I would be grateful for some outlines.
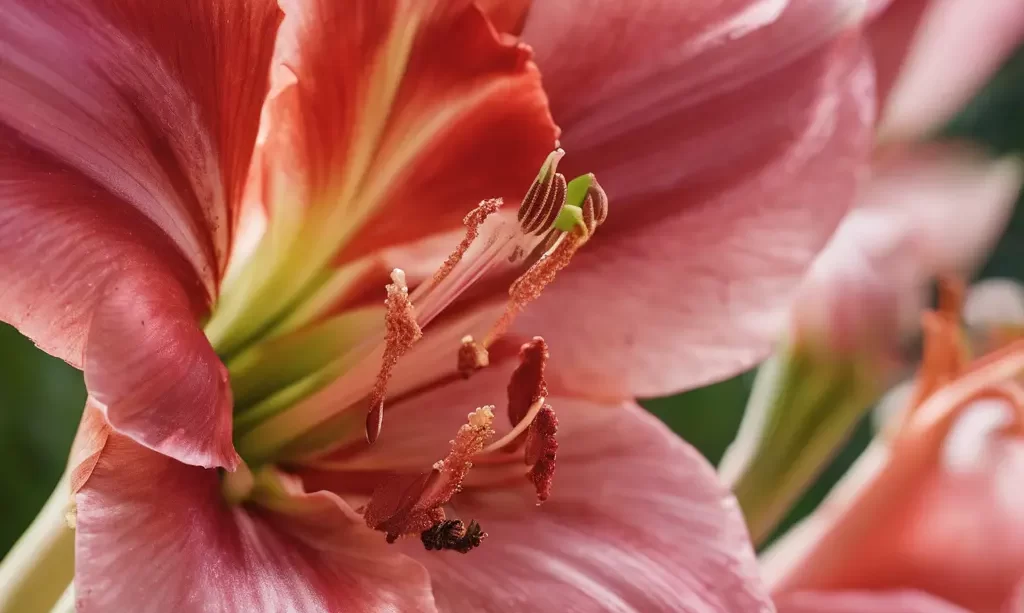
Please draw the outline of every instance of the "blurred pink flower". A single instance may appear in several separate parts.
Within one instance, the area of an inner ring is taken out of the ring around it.
[[[661,0],[636,5],[611,2],[349,2],[282,0],[284,20],[272,2],[235,0],[39,2],[12,0],[0,7],[0,283],[0,315],[48,351],[83,369],[90,397],[71,461],[77,520],[76,592],[80,611],[423,610],[644,610],[769,611],[769,604],[735,503],[700,456],[631,402],[634,396],[667,393],[727,376],[763,358],[796,283],[849,206],[869,145],[873,113],[872,73],[857,30],[862,2],[727,1],[697,7]],[[548,186],[556,168],[535,172],[558,138],[570,153],[559,170],[596,173],[615,210],[592,241],[599,186],[560,245],[587,244],[553,285],[507,330],[499,323],[510,285],[550,234],[500,210],[479,227],[480,236],[440,279],[430,276],[460,239],[459,222],[478,200],[499,197],[514,206],[535,177]],[[527,432],[526,451],[480,453],[491,428],[509,430],[472,409],[500,401],[520,343],[543,333],[555,357],[545,398],[558,416],[558,480],[542,508],[551,468],[527,482],[524,461],[552,461],[554,419],[542,409],[512,419]],[[480,521],[490,536],[466,556],[384,537],[417,531],[430,519],[424,540],[461,548],[474,536],[440,520],[443,511]],[[456,357],[467,332],[489,348],[489,369],[461,382]],[[379,291],[395,264],[408,270],[394,275],[383,307]],[[431,472],[456,432],[457,451]],[[471,458],[477,465],[462,479],[457,467]],[[382,431],[384,383],[391,397]]]
[[[926,317],[926,355],[912,397],[908,399],[884,440],[875,441],[817,511],[767,552],[764,566],[777,604],[782,613],[813,611],[936,613],[961,611],[977,613],[1016,613],[1022,604],[1020,588],[1024,585],[1024,523],[1019,512],[1024,503],[1019,484],[1024,471],[1024,390],[1018,380],[1024,368],[1024,341],[1018,341],[967,366],[962,353],[966,347],[957,313],[948,311]]]
[[[874,1],[868,34],[873,47],[881,109],[881,146],[876,150],[871,177],[858,202],[814,265],[796,301],[791,326],[798,338],[820,342],[839,351],[865,350],[877,359],[914,328],[929,283],[940,274],[966,275],[980,265],[1007,223],[1024,177],[1024,167],[1018,159],[987,160],[981,150],[962,144],[922,144],[917,141],[935,130],[957,112],[1024,38],[1024,16],[1015,0],[998,0],[980,5],[969,0],[911,0],[896,2]]]

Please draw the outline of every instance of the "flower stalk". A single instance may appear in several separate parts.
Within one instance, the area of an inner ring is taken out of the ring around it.
[[[54,607],[68,588],[74,577],[74,530],[68,525],[68,514],[71,502],[68,478],[65,473],[37,517],[0,564],[0,613],[22,613],[30,611],[46,611]]]

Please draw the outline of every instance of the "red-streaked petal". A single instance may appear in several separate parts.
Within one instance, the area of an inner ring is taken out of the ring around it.
[[[522,463],[512,462],[510,480],[468,487],[453,501],[459,518],[477,520],[490,536],[474,551],[461,557],[425,551],[419,543],[408,543],[406,550],[429,569],[439,610],[448,611],[679,611],[688,610],[721,613],[759,613],[773,610],[758,576],[754,556],[738,508],[701,455],[636,406],[600,405],[556,396],[551,402],[559,414],[561,439],[558,472],[550,499],[538,508],[534,488],[521,477]],[[486,472],[489,467],[481,461],[472,470]]]
[[[610,196],[610,218],[539,301],[525,311],[516,327],[523,336],[541,334],[586,393],[600,397],[658,395],[709,382],[749,367],[764,356],[779,331],[790,294],[851,203],[869,146],[873,101],[871,72],[864,47],[849,37],[778,70],[692,106],[675,106],[632,118],[636,129],[623,135],[613,131],[600,137],[569,122],[565,127],[566,165],[593,170]]]
[[[774,599],[779,613],[971,613],[966,610],[923,593],[910,591],[894,592],[853,592],[839,591],[837,592],[801,592],[779,596]]]
[[[76,596],[80,612],[131,611],[141,613],[174,613],[276,611],[328,612],[339,611],[434,611],[428,576],[420,565],[386,546],[341,500],[329,494],[296,495],[286,511],[273,512],[260,507],[228,506],[221,496],[217,472],[186,466],[113,434],[87,484],[77,495]]]
[[[298,298],[316,292],[326,269],[383,248],[460,226],[463,216],[483,199],[501,197],[518,202],[558,138],[530,49],[496,32],[471,0],[428,0],[409,4],[388,0],[362,0],[340,3],[329,0],[288,0],[283,3],[286,16],[279,39],[277,78],[267,109],[267,129],[259,157],[263,198],[269,214],[265,236],[244,273],[226,287],[221,309],[208,328],[219,350],[238,348],[252,333],[251,327],[272,320]],[[330,292],[317,298],[331,304]]]
[[[212,466],[233,466],[236,458],[231,445],[230,392],[220,374],[223,368],[198,327],[197,321],[206,308],[206,294],[190,265],[155,224],[78,173],[26,145],[7,130],[0,128],[0,216],[0,317],[12,323],[48,351],[84,368],[87,387],[97,406],[109,409],[108,417],[115,427],[149,446],[191,463]]]
[[[912,11],[905,13],[905,36],[914,38],[883,111],[880,130],[885,138],[908,139],[923,135],[938,128],[961,108],[1024,39],[1024,13],[1018,0],[991,0],[982,4],[967,0],[931,1],[915,32]],[[907,9],[898,7],[899,1],[890,9],[904,13]],[[894,58],[879,58],[883,63]]]
[[[295,73],[297,93],[293,106],[272,107],[273,118],[295,131],[271,131],[268,141],[276,154],[292,153],[305,163],[305,176],[298,181],[310,194],[309,206],[340,207],[339,218],[361,227],[356,242],[346,246],[349,258],[366,250],[425,236],[436,230],[457,227],[468,209],[487,197],[520,198],[557,136],[529,49],[498,38],[478,9],[468,0],[434,0],[405,6],[393,1],[365,1],[343,6],[326,0],[290,0],[284,4],[288,18],[282,33],[282,62]],[[359,181],[360,189],[349,198],[344,198],[345,180]],[[289,204],[271,201],[271,207]]]
[[[41,2],[10,0],[0,10],[0,121],[19,133],[25,141],[67,163],[143,213],[175,242],[194,267],[211,293],[227,260],[235,213],[246,177],[265,91],[279,12],[273,0],[188,0],[172,3],[154,3],[142,0],[76,1]]]
[[[194,272],[171,241],[139,213],[80,174],[51,157],[25,144],[16,134],[0,125],[0,319],[11,323],[43,349],[81,368],[84,363],[84,350],[93,311],[102,297],[108,282],[129,272],[144,271],[147,277],[164,280],[189,294],[190,307],[197,319],[207,307],[208,298]]]

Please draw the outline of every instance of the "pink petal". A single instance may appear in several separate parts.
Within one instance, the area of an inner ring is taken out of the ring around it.
[[[113,279],[94,312],[86,350],[85,381],[90,394],[112,427],[148,447],[188,464],[234,469],[239,462],[232,443],[232,397],[228,373],[197,324],[194,315],[183,307],[184,297],[176,286],[158,278],[139,278],[142,274]]]
[[[212,292],[227,260],[234,220],[255,139],[279,13],[273,0],[187,0],[170,4],[136,0],[35,2],[27,0],[10,0],[0,10],[0,122],[15,130],[26,143],[47,152],[138,209],[172,239],[197,271],[205,286]]]
[[[985,82],[1024,39],[1024,13],[1018,0],[993,0],[983,3],[966,0],[931,1],[913,38],[913,42],[884,110],[881,130],[886,137],[908,139],[932,131],[955,114]],[[913,12],[895,2],[891,10],[900,11],[906,37],[912,36],[915,18]],[[880,63],[894,63],[897,57],[882,55]]]
[[[966,610],[922,593],[914,592],[801,592],[783,595],[774,600],[779,613],[962,613],[971,613]]]
[[[406,549],[429,569],[439,609],[450,611],[567,611],[574,610],[762,612],[773,610],[759,580],[747,533],[735,503],[698,452],[684,443],[647,413],[634,406],[596,405],[582,401],[556,398],[551,401],[560,419],[558,469],[550,499],[538,508],[533,487],[520,476],[502,487],[467,487],[464,494],[455,499],[457,513],[464,519],[477,519],[489,535],[479,548],[464,556],[424,551],[417,542]],[[487,471],[480,463],[472,471]]]
[[[427,575],[419,564],[384,546],[378,535],[361,526],[359,518],[341,500],[329,494],[297,494],[284,510],[274,512],[262,507],[228,507],[221,495],[217,472],[184,465],[113,435],[86,486],[77,494],[76,589],[78,611],[85,613],[115,611],[184,613],[218,611],[434,611]]]
[[[190,463],[233,467],[236,458],[231,446],[230,397],[220,362],[196,324],[209,299],[192,269],[168,238],[136,210],[42,152],[28,148],[18,137],[0,127],[3,143],[0,147],[0,284],[0,314],[44,348],[84,368],[90,394],[115,427],[151,447]]]
[[[759,361],[776,338],[790,294],[851,203],[868,148],[872,111],[872,78],[864,47],[849,37],[777,65],[767,42],[793,34],[795,47],[820,39],[830,22],[815,21],[798,27],[787,17],[738,40],[735,61],[751,70],[742,72],[713,46],[706,52],[721,62],[702,69],[695,62],[675,64],[613,96],[601,92],[627,78],[594,65],[585,85],[573,81],[580,105],[599,97],[601,108],[572,106],[560,78],[569,79],[570,60],[543,51],[556,42],[537,41],[545,83],[555,82],[552,108],[565,129],[566,169],[594,171],[612,199],[608,221],[540,300],[526,311],[517,329],[524,335],[542,334],[591,395],[602,397],[664,394],[725,377]],[[660,38],[679,35],[668,26],[691,19],[690,4],[661,3],[659,9],[618,37],[602,33],[604,43],[578,44],[588,52],[572,54],[572,58],[610,57],[613,51],[664,49],[656,46]],[[756,59],[776,70],[762,74],[745,62]],[[797,16],[816,10],[800,1],[790,5]],[[537,3],[529,18],[541,23],[542,5]],[[563,30],[573,34],[587,30],[575,22]],[[837,3],[813,3],[833,11]],[[656,59],[643,66],[660,66]]]
[[[636,405],[602,404],[563,396],[553,389],[549,402],[558,416],[558,458],[550,499],[540,506],[521,453],[476,459],[461,493],[452,498],[450,519],[478,520],[489,536],[471,553],[426,551],[416,538],[402,541],[403,549],[429,569],[439,609],[450,611],[698,611],[738,613],[772,610],[759,579],[753,552],[736,503],[700,455]],[[476,405],[497,404],[496,415],[504,415],[505,388],[513,363],[481,371],[472,378],[422,393],[387,411],[382,436],[370,451],[349,453],[347,466],[333,478],[324,472],[306,481],[343,490],[354,487],[361,474],[372,476],[375,470],[419,470],[443,456],[453,433]],[[494,421],[500,437],[511,426]]]
[[[882,347],[892,348],[895,338],[915,327],[927,286],[937,274],[969,275],[984,258],[1007,223],[1024,175],[1024,169],[1017,160],[989,160],[982,153],[962,145],[927,145],[899,151],[885,151],[874,166],[872,180],[861,193],[857,208],[848,216],[814,265],[802,286],[794,308],[793,325],[802,334],[824,339],[834,347],[845,350],[875,342]]]
[[[933,2],[929,0],[901,0],[889,2],[884,0],[877,2],[871,14],[872,19],[867,33],[871,44],[876,76],[876,89],[880,102],[884,105],[905,64],[906,58],[914,40],[916,31],[924,14]]]

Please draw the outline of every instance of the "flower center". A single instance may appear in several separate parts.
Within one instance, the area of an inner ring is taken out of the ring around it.
[[[364,449],[376,443],[385,424],[388,390],[397,383],[397,394],[407,400],[420,391],[470,375],[491,364],[490,348],[507,333],[521,310],[538,298],[607,216],[608,200],[592,174],[568,182],[556,169],[564,151],[551,152],[514,216],[505,213],[500,200],[485,200],[464,217],[465,234],[432,275],[409,276],[408,269],[392,268],[383,307],[356,300],[326,310],[316,291],[265,333],[225,355],[235,397],[235,443],[247,469],[224,479],[224,496],[233,503],[248,499],[262,477],[282,465],[300,474],[303,466],[325,466],[321,459],[339,450]],[[521,347],[520,362],[508,387],[508,413],[512,431],[494,441],[493,407],[476,408],[454,438],[449,455],[424,474],[397,474],[378,483],[364,510],[368,526],[386,533],[389,541],[406,534],[419,533],[427,549],[471,550],[486,536],[478,524],[448,519],[443,508],[461,487],[472,462],[505,462],[520,455],[541,502],[550,495],[555,463],[557,421],[552,407],[545,403],[547,392],[543,376],[549,351],[539,337]],[[444,333],[432,334],[428,327],[452,309],[460,313],[475,312],[467,290],[485,279],[500,279],[514,271],[518,274],[509,286],[505,307],[486,324],[446,316]],[[369,261],[350,264],[351,271],[331,277],[366,289],[385,257],[377,253]],[[394,377],[399,361],[413,361],[415,376]],[[465,325],[453,339],[450,327]],[[451,351],[452,360],[437,360]]]

